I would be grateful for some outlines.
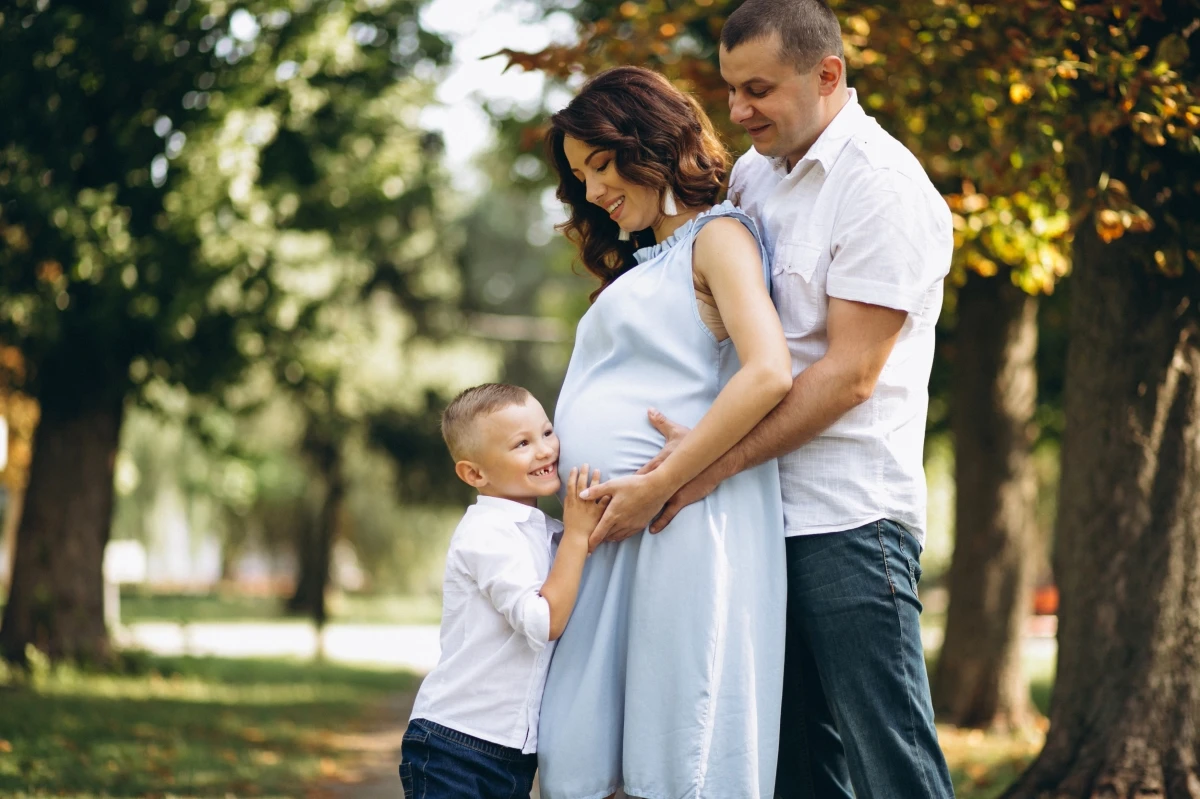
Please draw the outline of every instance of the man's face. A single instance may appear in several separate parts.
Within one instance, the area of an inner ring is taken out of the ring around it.
[[[783,56],[779,36],[773,33],[768,36],[744,42],[729,51],[722,45],[719,52],[721,74],[727,84],[731,120],[747,129],[758,152],[767,157],[787,157],[790,166],[804,154],[820,134],[821,62],[808,72],[798,72],[793,61]]]

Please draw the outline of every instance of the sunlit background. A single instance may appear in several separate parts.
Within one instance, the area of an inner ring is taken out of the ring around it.
[[[494,379],[526,385],[552,410],[591,285],[555,226],[565,219],[541,145],[546,115],[566,104],[588,74],[619,62],[651,65],[700,98],[735,156],[749,143],[725,112],[714,42],[734,0],[127,0],[98,9],[80,0],[13,0],[0,4],[0,577],[0,794],[8,796],[396,796],[395,756],[417,679],[437,661],[441,577],[447,540],[471,495],[455,478],[437,428],[441,407],[462,388]],[[851,80],[867,110],[919,157],[953,212],[957,250],[939,328],[925,453],[930,519],[921,590],[939,728],[960,797],[997,797],[1033,759],[1044,739],[1059,641],[1059,589],[1077,591],[1076,613],[1114,596],[1112,641],[1160,630],[1170,645],[1138,640],[1129,650],[1163,652],[1147,669],[1188,661],[1198,592],[1185,573],[1159,592],[1156,576],[1195,555],[1195,481],[1195,316],[1200,233],[1193,212],[1199,146],[1194,3],[877,2],[836,2]],[[1075,703],[1154,707],[1146,697],[1117,702],[1086,677],[1130,667],[1077,621],[1074,635]],[[1092,436],[1071,455],[1063,439],[1072,380],[1075,422]],[[1122,563],[1121,591],[1091,595],[1095,572]],[[1080,507],[1122,501],[1099,536]],[[1075,493],[1060,494],[1061,461],[1074,457]],[[1125,348],[1105,331],[1150,330]],[[1066,355],[1070,337],[1084,354],[1071,374]],[[1098,266],[1088,273],[1071,260],[1084,250]],[[1088,303],[1070,328],[1072,294]],[[1126,462],[1148,466],[1121,484]]]

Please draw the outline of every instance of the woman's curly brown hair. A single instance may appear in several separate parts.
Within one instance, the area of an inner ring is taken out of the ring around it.
[[[715,205],[729,168],[729,154],[717,137],[710,121],[696,101],[672,85],[666,78],[650,69],[623,65],[592,76],[568,106],[552,116],[547,141],[550,158],[560,178],[556,197],[569,207],[569,219],[558,228],[578,247],[583,266],[602,281],[592,298],[635,265],[634,251],[655,241],[651,229],[635,232],[630,241],[618,241],[619,227],[604,210],[586,200],[586,186],[573,173],[563,147],[566,136],[615,153],[615,163],[621,178],[658,191],[660,199],[670,187],[681,207],[699,207]]]

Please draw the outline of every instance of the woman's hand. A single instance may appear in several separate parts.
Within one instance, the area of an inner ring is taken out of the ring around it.
[[[593,551],[598,544],[605,542],[618,542],[644,530],[675,492],[675,487],[665,483],[659,476],[661,471],[645,475],[636,475],[614,478],[606,482],[589,487],[579,495],[582,499],[597,500],[608,498],[609,503],[591,536],[589,550]]]

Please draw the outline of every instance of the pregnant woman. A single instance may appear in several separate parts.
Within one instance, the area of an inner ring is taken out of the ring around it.
[[[647,799],[771,797],[774,786],[783,659],[785,598],[783,519],[776,466],[773,461],[730,478],[702,502],[687,507],[657,536],[643,528],[677,489],[735,444],[780,401],[791,385],[790,356],[768,291],[769,273],[752,221],[729,203],[715,204],[729,161],[700,107],[656,72],[623,66],[592,78],[566,109],[554,115],[548,140],[560,181],[557,196],[570,207],[565,233],[579,247],[581,262],[601,282],[577,331],[575,346],[555,415],[563,463],[588,463],[603,471],[614,504],[642,509],[631,536],[599,544],[588,561],[573,617],[557,646],[545,690],[538,738],[542,796],[548,799],[601,799],[618,791]],[[659,452],[664,440],[646,416],[650,407],[692,428],[654,471],[636,473]]]

